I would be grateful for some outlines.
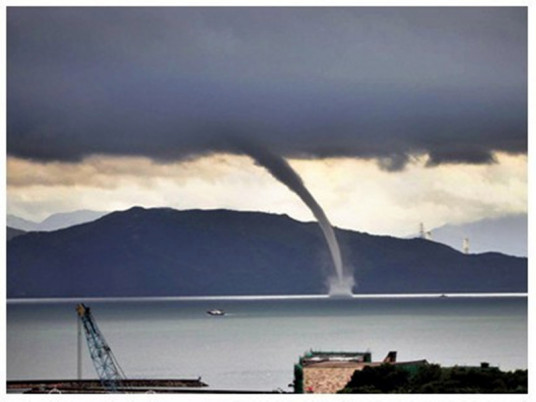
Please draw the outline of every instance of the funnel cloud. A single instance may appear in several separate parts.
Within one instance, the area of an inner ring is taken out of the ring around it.
[[[330,295],[347,295],[351,294],[353,284],[353,278],[345,278],[339,245],[332,227],[324,211],[305,186],[302,179],[292,168],[284,158],[272,153],[267,149],[257,144],[242,139],[233,141],[239,150],[253,158],[256,162],[267,170],[278,180],[299,196],[302,201],[307,205],[317,220],[321,228],[327,243],[332,259],[335,271],[335,276],[329,280]]]

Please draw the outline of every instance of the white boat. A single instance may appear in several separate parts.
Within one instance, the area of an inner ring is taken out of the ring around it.
[[[214,316],[221,316],[225,315],[225,312],[223,310],[217,309],[212,309],[207,311],[207,314]]]

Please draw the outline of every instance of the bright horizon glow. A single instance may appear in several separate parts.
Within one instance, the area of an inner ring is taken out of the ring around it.
[[[286,214],[299,221],[313,221],[314,217],[296,196],[248,157],[228,154],[215,154],[180,162],[159,163],[143,157],[92,156],[78,163],[41,163],[13,157],[7,157],[7,212],[28,220],[40,221],[55,213],[86,209],[102,211],[124,210],[133,206],[152,207],[169,207],[181,210],[190,209],[225,209]],[[485,165],[452,164],[426,167],[426,155],[414,157],[405,170],[397,172],[382,171],[374,160],[343,158],[288,160],[293,168],[300,174],[309,190],[322,206],[333,225],[342,228],[378,234],[405,236],[417,233],[419,222],[424,222],[427,229],[447,224],[457,224],[527,212],[527,155],[514,156],[504,153],[496,153],[497,164]]]

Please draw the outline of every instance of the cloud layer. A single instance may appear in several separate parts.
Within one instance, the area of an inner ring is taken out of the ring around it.
[[[8,155],[43,161],[77,161],[94,154],[144,156],[159,160],[178,160],[217,151],[236,151],[221,139],[229,135],[246,137],[263,142],[286,157],[346,157],[377,158],[384,170],[399,170],[407,164],[412,155],[429,154],[429,165],[466,162],[479,164],[493,162],[493,151],[527,153],[527,16],[525,8],[170,8],[10,8],[7,17],[8,115]]]
[[[7,158],[7,212],[29,219],[39,221],[54,213],[79,209],[110,210],[126,209],[136,205],[151,207],[167,206],[180,209],[203,209],[226,208],[236,210],[254,210],[286,214],[300,220],[313,221],[314,217],[297,196],[276,180],[263,168],[254,164],[252,158],[227,154],[218,154],[183,162],[154,163],[149,158],[96,156],[87,159],[82,163],[40,163],[12,157]],[[290,165],[296,170],[335,226],[363,231],[402,236],[417,233],[419,221],[431,228],[448,223],[457,224],[527,212],[527,157],[513,156],[502,153],[494,155],[498,162],[491,165],[442,165],[426,169],[426,158],[412,159],[403,173],[393,174],[380,170],[375,162],[344,158],[317,160],[289,160]]]

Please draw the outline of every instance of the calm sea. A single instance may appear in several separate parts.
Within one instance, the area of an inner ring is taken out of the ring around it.
[[[113,300],[87,301],[100,328],[127,376],[131,378],[195,378],[200,377],[214,389],[253,390],[292,390],[287,386],[293,380],[293,366],[301,354],[310,349],[328,351],[370,351],[374,360],[382,360],[389,351],[396,350],[400,361],[422,359],[445,365],[477,365],[485,361],[504,370],[527,369],[527,297],[428,297],[424,298],[362,298],[330,300],[321,298],[252,300],[209,299],[205,300]],[[77,356],[77,330],[76,301],[50,301],[44,302],[7,303],[7,380],[76,378]],[[83,378],[96,378],[84,338],[83,351]],[[208,316],[205,311],[214,308],[224,309],[227,314],[222,317]]]

